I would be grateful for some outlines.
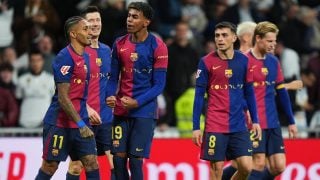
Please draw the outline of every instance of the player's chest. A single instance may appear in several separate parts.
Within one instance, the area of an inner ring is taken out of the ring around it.
[[[73,76],[71,76],[75,79],[81,79],[83,80],[87,78],[87,74],[90,73],[89,65],[88,60],[87,60],[84,58],[78,58],[74,59]]]
[[[133,66],[142,68],[143,67],[152,67],[153,63],[153,51],[143,45],[139,45],[141,46],[129,47],[124,46],[119,48],[118,55],[119,59],[121,63],[124,67],[131,67]]]
[[[245,75],[246,75],[247,67],[245,64],[240,62],[240,63],[233,60],[227,61],[228,60],[224,61],[219,60],[221,61],[216,61],[208,66],[209,73],[209,77],[210,79],[215,81],[215,80],[219,81],[220,80],[231,80],[244,79]]]
[[[261,61],[256,61],[255,62],[252,67],[253,73],[253,77],[254,81],[256,81],[275,80],[277,76],[278,69],[277,64],[273,63],[266,63],[265,61]]]

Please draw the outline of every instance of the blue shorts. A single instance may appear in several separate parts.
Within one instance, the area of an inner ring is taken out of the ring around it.
[[[104,123],[100,125],[95,125],[91,127],[93,127],[93,131],[95,135],[95,137],[97,148],[97,154],[100,156],[105,155],[105,151],[111,150],[112,144],[112,124],[111,122],[109,123]]]
[[[252,146],[249,140],[249,132],[245,131],[244,132],[226,133],[219,133],[205,132],[203,136],[203,141],[201,147],[201,149],[200,158],[204,160],[213,161],[224,161],[225,159],[230,160],[232,160],[242,156],[251,156],[252,154]]]
[[[73,161],[78,160],[82,157],[88,155],[97,155],[96,147],[95,138],[81,138],[80,132],[78,128],[60,128],[53,125],[44,124],[43,131],[43,159],[51,161],[65,161],[69,154]]]
[[[112,136],[113,142],[112,154],[121,153],[126,153],[130,156],[131,155],[139,157],[149,158],[151,146],[152,141],[156,124],[156,119],[136,118],[132,118],[115,116],[113,123],[113,132]]]
[[[260,141],[253,141],[252,148],[253,146],[253,153],[264,153],[268,156],[278,153],[285,153],[284,148],[284,144],[282,134],[280,126],[279,128],[265,129],[262,130],[262,137]]]

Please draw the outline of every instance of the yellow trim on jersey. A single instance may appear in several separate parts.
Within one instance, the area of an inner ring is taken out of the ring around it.
[[[276,89],[280,89],[285,88],[285,85],[283,84],[279,84],[276,88]]]

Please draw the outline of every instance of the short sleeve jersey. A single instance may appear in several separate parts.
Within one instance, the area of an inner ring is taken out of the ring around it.
[[[52,64],[54,75],[54,80],[56,85],[59,83],[69,83],[70,85],[69,93],[68,95],[74,107],[82,119],[89,125],[88,112],[87,114],[86,104],[88,92],[89,74],[89,58],[88,54],[78,55],[69,44],[67,47],[61,50],[55,59]],[[58,127],[67,128],[78,128],[77,124],[66,114],[59,104],[58,99],[58,89],[56,88],[52,101],[44,118],[44,123],[55,125]]]

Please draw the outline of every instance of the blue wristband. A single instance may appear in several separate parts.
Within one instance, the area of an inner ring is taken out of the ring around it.
[[[79,128],[81,128],[87,125],[85,123],[82,119],[78,121],[77,124]]]

